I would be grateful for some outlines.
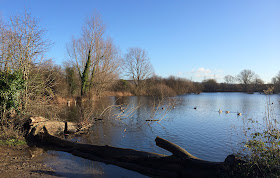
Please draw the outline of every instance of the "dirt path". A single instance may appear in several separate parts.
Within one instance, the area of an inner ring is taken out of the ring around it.
[[[57,175],[56,175],[54,170],[43,163],[43,158],[44,154],[42,155],[41,156],[42,150],[29,148],[26,144],[22,146],[11,147],[5,146],[0,146],[0,177],[19,177],[23,178],[28,177],[61,177]]]

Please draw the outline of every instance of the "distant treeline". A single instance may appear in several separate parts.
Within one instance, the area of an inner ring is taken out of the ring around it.
[[[217,81],[213,79],[204,80],[203,82],[193,82],[189,80],[172,76],[165,78],[156,76],[141,82],[143,82],[142,95],[159,96],[172,96],[186,94],[190,93],[194,93],[198,94],[202,92],[244,92],[249,93],[258,92],[262,92],[267,89],[273,87],[274,89],[274,93],[280,93],[280,84],[267,84],[259,83],[243,84],[217,83]],[[128,80],[120,80],[114,84],[112,88],[114,92],[130,92],[136,95],[135,91],[135,87],[132,81]]]
[[[236,84],[222,83],[218,83],[213,79],[208,79],[210,80],[206,80],[199,84],[203,86],[203,92],[245,92],[249,93],[258,92],[262,92],[270,87],[272,87],[275,85],[271,84],[262,84],[264,83],[258,84]],[[279,89],[277,92],[279,93]],[[275,91],[276,93],[276,90]]]
[[[142,87],[140,91],[135,86],[132,80],[120,80],[111,88],[116,92],[130,92],[135,95],[139,95],[158,96],[174,96],[182,94],[191,93],[200,93],[202,90],[202,86],[199,84],[190,81],[186,79],[174,77],[175,76],[171,76],[168,78],[164,78],[156,76],[153,77],[142,81],[141,82]]]

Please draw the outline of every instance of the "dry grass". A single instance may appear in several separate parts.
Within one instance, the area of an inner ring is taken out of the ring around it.
[[[175,96],[177,95],[175,91],[171,88],[168,86],[164,84],[158,84],[151,86],[147,91],[148,95],[152,96],[161,97],[163,98],[169,96]]]
[[[112,92],[114,91],[105,91],[105,93],[104,91],[102,95],[103,97],[110,96],[122,97],[125,96],[132,96],[134,95],[130,92],[120,91]]]
[[[23,136],[23,132],[19,128],[12,125],[8,125],[10,126],[1,126],[0,129],[0,144],[3,145],[7,145],[11,146],[18,145],[26,144],[25,140]]]
[[[267,96],[266,103],[266,111],[263,120],[258,121],[258,120],[249,119],[244,131],[247,141],[243,142],[244,145],[243,152],[236,154],[245,162],[237,166],[235,172],[233,172],[234,176],[255,177],[279,177],[280,173],[280,133],[278,120],[280,119],[275,115],[274,108],[270,96],[273,92],[273,88],[269,88],[268,90],[264,91]]]

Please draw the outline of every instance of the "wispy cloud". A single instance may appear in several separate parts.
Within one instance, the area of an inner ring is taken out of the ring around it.
[[[199,78],[203,78],[201,77],[205,78],[209,78],[213,77],[212,72],[210,69],[206,69],[202,67],[200,68],[194,70],[193,69],[191,73],[196,77]]]
[[[182,77],[184,77],[194,81],[198,81],[198,82],[202,81],[206,79],[215,79],[219,82],[222,82],[224,76],[223,75],[223,71],[221,70],[217,70],[215,69],[213,70],[202,67],[199,67],[201,68],[191,70],[190,72],[179,72],[178,71],[177,76]]]

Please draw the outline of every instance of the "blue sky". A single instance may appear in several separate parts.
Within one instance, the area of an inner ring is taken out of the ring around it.
[[[269,82],[280,70],[280,0],[173,0],[60,0],[0,0],[0,13],[5,19],[15,14],[23,13],[26,8],[32,16],[40,20],[41,26],[48,30],[47,36],[54,44],[47,55],[60,65],[68,59],[66,51],[66,43],[70,42],[73,35],[79,35],[85,18],[95,11],[100,14],[106,27],[106,35],[110,36],[124,55],[129,47],[140,47],[147,51],[157,75],[165,77],[172,75],[198,81],[215,77],[219,82],[223,82],[223,78],[226,74],[235,76],[244,69],[250,69],[260,76],[265,82]]]

